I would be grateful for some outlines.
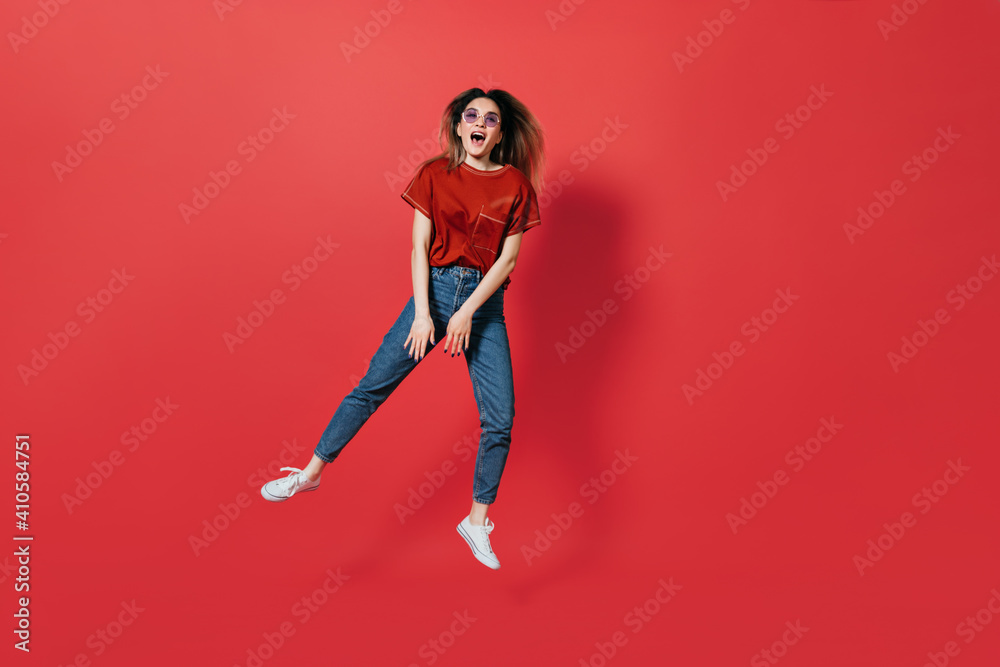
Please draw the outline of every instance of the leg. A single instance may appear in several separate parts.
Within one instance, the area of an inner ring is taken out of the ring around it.
[[[495,501],[499,483],[508,455],[514,412],[513,380],[508,339],[502,312],[502,296],[493,295],[478,313],[473,316],[472,332],[466,358],[480,417],[482,432],[476,460],[473,491],[473,504],[469,515],[457,527],[458,532],[466,541],[477,560],[492,569],[499,569],[500,563],[492,548],[489,537],[495,526],[486,516],[489,506]]]
[[[317,479],[321,476],[323,470],[327,464],[327,462],[320,458],[314,453],[308,465],[303,471],[308,480],[313,481]]]
[[[372,359],[366,373],[358,385],[343,399],[324,432],[314,452],[314,458],[307,469],[308,477],[315,478],[312,473],[322,471],[322,466],[333,461],[364,424],[419,362],[409,357],[403,344],[407,337],[414,319],[414,301],[411,296]],[[428,353],[436,345],[428,341]]]
[[[485,520],[487,506],[495,502],[498,486],[508,455],[514,415],[514,396],[511,357],[506,327],[502,313],[502,292],[498,289],[488,302],[499,301],[499,314],[495,304],[481,308],[482,316],[477,322],[478,313],[474,316],[469,348],[466,352],[466,359],[479,412],[482,430],[474,474],[473,505],[470,517],[474,525],[481,525]]]
[[[471,525],[480,526],[485,525],[486,517],[489,506],[488,504],[473,501],[469,516]]]
[[[344,398],[323,434],[310,462],[304,470],[293,468],[284,468],[292,471],[287,477],[266,483],[261,489],[262,497],[273,502],[282,502],[298,493],[318,488],[321,474],[325,466],[334,460],[367,420],[419,362],[409,357],[403,345],[409,333],[414,317],[414,301],[411,297],[379,347],[359,385]],[[428,342],[428,353],[435,345]]]

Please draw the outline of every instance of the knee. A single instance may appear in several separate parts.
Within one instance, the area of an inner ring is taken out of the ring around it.
[[[378,408],[383,399],[369,391],[365,389],[362,385],[358,385],[346,396],[345,401],[366,409],[371,415]]]
[[[513,408],[496,412],[488,411],[485,416],[481,417],[481,425],[484,430],[498,433],[509,434],[513,426],[514,414]]]

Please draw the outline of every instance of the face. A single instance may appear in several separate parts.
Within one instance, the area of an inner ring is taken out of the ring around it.
[[[464,111],[475,108],[479,115],[472,124],[463,119],[457,124],[457,133],[461,138],[463,146],[467,154],[475,158],[488,158],[494,146],[502,137],[502,120],[492,128],[487,126],[485,116],[491,113],[500,116],[499,108],[494,101],[487,98],[476,98],[467,104]]]

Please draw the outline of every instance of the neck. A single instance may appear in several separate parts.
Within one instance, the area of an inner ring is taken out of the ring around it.
[[[501,168],[501,165],[498,165],[489,160],[489,157],[477,158],[472,157],[467,152],[464,162],[470,166],[485,171],[492,171]]]

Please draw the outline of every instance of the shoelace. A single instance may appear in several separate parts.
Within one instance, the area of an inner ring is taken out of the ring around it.
[[[292,467],[281,467],[280,471],[288,470],[292,472],[286,477],[277,481],[277,486],[287,493],[291,490],[298,478],[298,475],[303,474],[303,470]]]
[[[493,553],[489,539],[489,535],[493,530],[495,526],[492,521],[487,518],[486,523],[482,526],[475,526],[483,531],[483,541],[485,544],[485,546],[489,553]]]

